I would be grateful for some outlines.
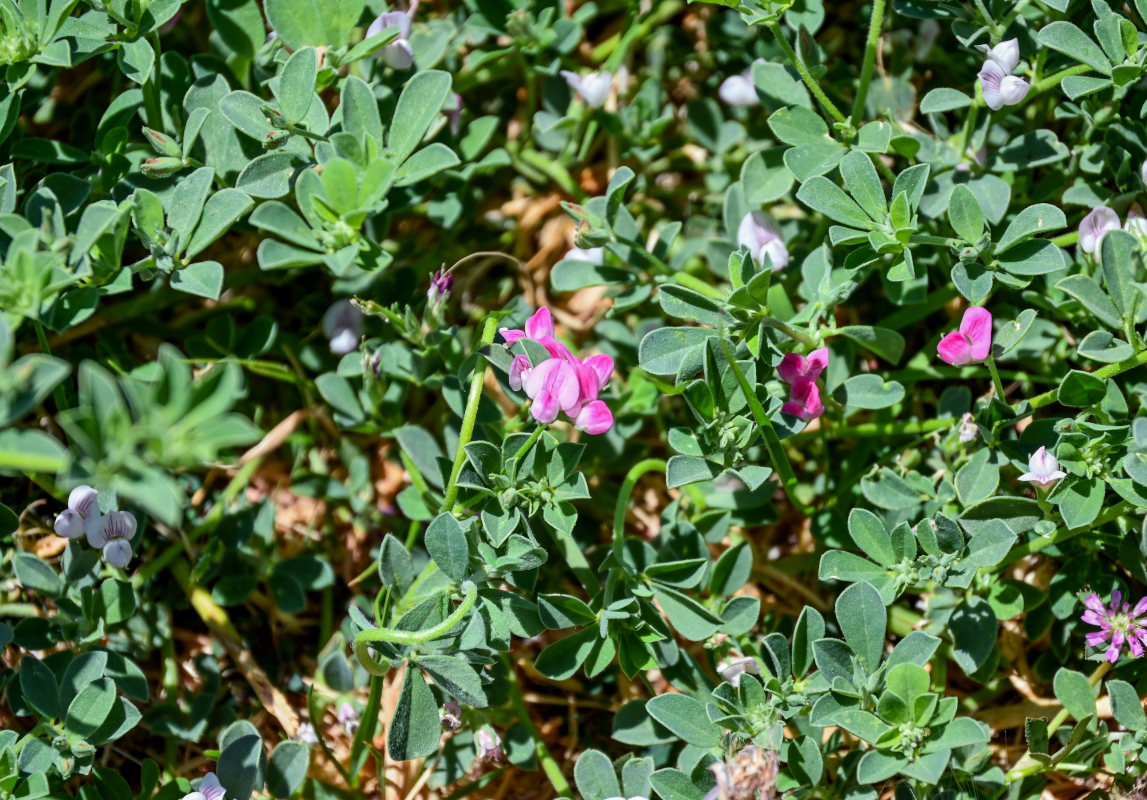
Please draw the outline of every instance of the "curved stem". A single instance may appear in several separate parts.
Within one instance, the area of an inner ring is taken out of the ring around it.
[[[476,422],[476,418],[482,394],[482,389],[488,364],[483,360],[476,367],[471,380],[456,452],[441,511],[452,511],[456,502],[459,490],[457,482],[466,458],[465,446],[471,442]],[[479,346],[486,346],[492,343],[497,331],[497,320],[492,316],[486,319]]]
[[[851,121],[854,128],[859,126],[863,115],[865,103],[873,74],[885,12],[885,0],[874,0],[866,44],[865,56],[857,95],[854,102]]]
[[[773,35],[790,63],[794,67],[809,90],[814,95],[825,110],[836,122],[844,123],[849,122],[847,118],[827,96],[812,76],[807,67],[788,41],[781,30],[778,22],[770,21],[765,24]]]
[[[367,651],[368,646],[375,642],[385,642],[411,646],[425,643],[444,636],[460,623],[476,602],[478,588],[472,581],[466,581],[461,586],[464,597],[460,604],[440,623],[432,627],[419,631],[411,631],[380,627],[362,631],[355,636],[353,643],[354,652],[364,668],[373,675],[387,674],[373,660]]]

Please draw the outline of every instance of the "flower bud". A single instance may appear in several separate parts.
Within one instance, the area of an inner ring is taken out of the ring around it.
[[[289,131],[285,130],[274,130],[268,132],[262,142],[263,148],[267,150],[276,149],[286,144],[291,135]]]
[[[182,151],[179,145],[172,139],[166,135],[145,126],[141,129],[144,135],[155,152],[163,156],[182,159]]]
[[[161,178],[170,176],[176,174],[184,168],[184,164],[182,159],[169,156],[162,156],[145,159],[139,167],[144,175],[153,178]]]
[[[427,294],[429,304],[433,307],[439,306],[443,303],[448,300],[452,292],[454,280],[452,274],[444,270],[439,269],[433,275],[430,287]]]

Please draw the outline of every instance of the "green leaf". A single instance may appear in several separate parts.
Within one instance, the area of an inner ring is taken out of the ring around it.
[[[1114,718],[1121,725],[1129,730],[1137,732],[1147,729],[1147,716],[1144,712],[1141,699],[1135,689],[1127,682],[1116,679],[1109,679],[1106,683],[1106,688],[1111,699],[1111,704]]]
[[[977,243],[984,232],[984,216],[978,201],[970,189],[965,184],[957,184],[953,189],[949,202],[948,211],[949,222],[959,237],[971,244]]]
[[[905,347],[904,337],[899,333],[890,329],[866,325],[849,325],[838,328],[837,333],[859,344],[894,365],[898,363],[903,354]]]
[[[452,86],[451,75],[442,71],[426,71],[417,74],[406,82],[395,109],[391,124],[387,146],[392,158],[399,163],[403,162],[412,154],[443,107]]]
[[[266,776],[266,785],[272,796],[279,798],[290,798],[302,785],[309,767],[310,746],[301,741],[287,740],[276,745],[269,760]]]
[[[231,726],[227,731],[233,734],[220,741],[221,749],[217,764],[217,771],[220,782],[226,787],[228,800],[249,800],[254,792],[263,786],[266,757],[262,740],[260,735],[249,733],[248,728]]]
[[[1118,330],[1122,328],[1122,320],[1119,312],[1110,298],[1092,277],[1085,275],[1072,275],[1061,280],[1056,284],[1056,288],[1064,292],[1078,301],[1100,321],[1112,328]]]
[[[271,27],[288,47],[297,50],[308,45],[340,49],[349,43],[350,35],[363,13],[366,0],[341,0],[337,3],[332,3],[327,0],[265,0],[264,9]]]
[[[1006,253],[998,254],[997,259],[1001,267],[1012,275],[1029,276],[1046,274],[1064,269],[1068,264],[1062,251],[1050,241],[1041,239],[1032,239],[1010,247]]]
[[[439,142],[433,142],[415,153],[405,161],[395,174],[395,186],[407,186],[432,176],[444,170],[449,169],[461,163],[456,153],[447,146]]]
[[[13,564],[16,578],[26,589],[39,592],[49,596],[57,596],[63,589],[61,577],[49,564],[31,553],[23,551],[16,551],[13,556]]]
[[[1003,252],[1015,245],[1039,235],[1063,229],[1067,224],[1065,215],[1058,207],[1048,204],[1038,204],[1022,209],[1009,224],[996,246],[996,252]]]
[[[859,582],[848,587],[838,596],[836,604],[836,615],[842,634],[855,655],[862,661],[867,671],[871,672],[876,669],[883,654],[887,625],[887,611],[878,591],[868,582]]]
[[[986,662],[995,647],[998,634],[998,621],[989,603],[981,598],[973,596],[962,601],[953,612],[949,620],[948,627],[953,639],[952,655],[955,661],[966,674],[973,674]]]
[[[443,573],[455,581],[460,581],[466,578],[470,570],[469,563],[470,555],[469,544],[465,531],[450,512],[442,512],[430,523],[425,536],[425,543],[429,553]]]
[[[86,738],[100,728],[108,717],[116,703],[117,697],[115,686],[110,678],[99,678],[85,686],[72,701],[67,710],[64,722],[68,731],[81,737]]]
[[[653,586],[654,595],[673,627],[685,638],[691,641],[701,641],[713,635],[724,624],[724,620],[687,594],[655,582]]]
[[[387,734],[387,752],[393,760],[406,761],[428,756],[437,750],[441,731],[438,709],[432,692],[418,669],[408,665],[406,670],[399,700]]]
[[[664,327],[654,329],[645,335],[639,346],[639,361],[641,368],[655,375],[691,377],[699,372],[703,366],[704,349],[708,340],[718,335],[715,330],[699,327]]]
[[[574,776],[577,787],[584,800],[607,800],[621,795],[621,787],[612,763],[608,756],[598,750],[588,749],[579,755],[574,768]]]
[[[216,261],[205,261],[190,264],[172,273],[170,281],[172,287],[186,293],[214,300],[218,299],[222,291],[224,280],[224,267]]]
[[[586,628],[554,642],[545,648],[538,656],[535,665],[541,674],[553,680],[565,680],[573,676],[589,656],[599,638],[596,628]]]
[[[1075,720],[1082,720],[1096,713],[1096,704],[1095,691],[1085,675],[1075,671],[1061,667],[1055,674],[1053,686],[1056,697]]]
[[[797,191],[797,199],[812,209],[821,213],[833,220],[852,227],[870,230],[876,228],[876,223],[862,210],[860,206],[839,187],[828,179],[821,176],[814,176],[805,181]]]
[[[1130,319],[1137,303],[1141,303],[1143,299],[1137,290],[1135,284],[1140,279],[1141,265],[1138,239],[1123,230],[1115,230],[1103,236],[1100,249],[1100,259],[1107,292],[1123,319]]]
[[[354,135],[361,143],[367,135],[377,143],[381,144],[383,139],[383,127],[377,101],[369,84],[353,74],[344,80],[341,97],[341,108],[343,116],[343,130]]]
[[[415,662],[417,666],[432,677],[438,687],[461,702],[477,708],[482,708],[488,705],[487,697],[479,674],[471,664],[455,656],[433,655],[419,656]]]
[[[59,692],[57,682],[52,670],[36,657],[29,654],[24,656],[20,663],[19,677],[20,689],[29,705],[45,720],[52,720],[56,719],[59,702]]]
[[[141,37],[123,43],[117,52],[117,64],[122,73],[130,80],[141,85],[148,82],[152,73],[155,61],[155,53],[149,41]],[[161,121],[148,119],[149,124],[158,125]]]
[[[888,212],[886,197],[878,175],[870,157],[860,152],[854,151],[844,157],[839,164],[839,169],[848,191],[867,215],[877,222],[883,222]]]
[[[236,182],[236,187],[254,198],[271,199],[282,197],[288,194],[291,188],[290,180],[294,170],[294,163],[298,156],[287,152],[274,152],[260,155],[245,165]]]
[[[957,472],[955,480],[956,489],[962,503],[968,507],[992,495],[999,485],[999,469],[989,449],[983,448],[976,451],[970,459]]]
[[[896,381],[885,382],[881,376],[874,374],[862,374],[849,378],[833,392],[834,399],[846,406],[846,413],[853,409],[880,409],[892,406],[904,399],[905,391],[903,385]]]
[[[1106,483],[1100,478],[1086,478],[1078,476],[1070,476],[1061,482],[1053,496],[1054,501],[1059,507],[1065,526],[1070,529],[1082,528],[1091,524],[1097,517],[1102,509],[1105,495]]]
[[[1111,64],[1098,45],[1073,23],[1066,21],[1055,21],[1042,28],[1037,35],[1037,40],[1043,45],[1060,52],[1107,75],[1111,75]]]
[[[305,120],[315,95],[315,82],[318,71],[317,51],[312,47],[305,47],[299,49],[289,57],[283,68],[278,86],[278,95],[280,110],[288,121],[297,124]]]
[[[939,88],[929,91],[922,99],[920,105],[920,111],[925,114],[940,113],[955,110],[969,106],[972,101],[969,96],[955,89],[949,88]]]
[[[199,223],[186,248],[185,258],[192,259],[232,228],[234,224],[249,212],[253,205],[253,201],[247,194],[237,189],[225,188],[210,197],[203,208]]]
[[[864,554],[885,566],[891,566],[899,561],[886,527],[876,515],[865,509],[854,508],[848,515],[848,532],[857,548]]]
[[[1092,374],[1077,370],[1071,370],[1064,377],[1060,383],[1057,392],[1057,400],[1064,405],[1079,408],[1086,408],[1099,403],[1106,396],[1107,388],[1104,381]]]
[[[226,46],[247,59],[253,59],[256,53],[264,44],[266,37],[266,31],[259,7],[255,0],[206,0],[206,12],[214,31],[218,34]]]
[[[646,710],[649,716],[687,743],[703,748],[717,747],[721,740],[721,729],[710,721],[703,705],[693,698],[683,694],[667,693],[650,699],[646,705]]]

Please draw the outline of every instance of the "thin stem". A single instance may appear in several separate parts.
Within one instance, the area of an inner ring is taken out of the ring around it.
[[[383,642],[412,646],[423,644],[446,635],[459,624],[474,605],[477,598],[477,586],[471,581],[465,581],[461,586],[463,597],[461,602],[443,621],[432,627],[419,631],[411,631],[384,627],[374,628],[359,632],[354,639],[353,646],[355,653],[363,667],[373,675],[385,675],[386,671],[379,672],[379,667],[366,651],[370,643]]]
[[[847,118],[827,96],[810,73],[803,61],[793,48],[784,35],[777,21],[772,21],[765,24],[774,36],[789,62],[796,70],[803,81],[825,110],[836,122],[844,123],[849,122]]]
[[[38,319],[33,319],[32,324],[38,340],[41,351],[44,355],[51,356],[51,349],[42,325]],[[65,411],[68,407],[67,397],[62,383],[55,385],[52,391],[52,396],[55,402],[58,413]]]
[[[995,390],[997,396],[1001,402],[1006,402],[1004,388],[1001,380],[1000,375],[993,356],[990,353],[986,361],[990,372]]]
[[[382,695],[384,680],[382,676],[372,675],[370,679],[370,688],[367,704],[361,716],[361,723],[355,734],[351,751],[349,772],[352,777],[350,784],[351,788],[357,788],[359,783],[360,775],[369,751],[366,745],[373,741],[375,730],[379,720]]]
[[[547,427],[539,423],[529,437],[510,460],[515,466],[515,478],[517,467],[522,461],[536,443]]]
[[[814,347],[818,344],[813,337],[807,334],[791,325],[773,317],[764,317],[760,321],[765,327],[770,327],[783,333],[793,339],[809,347]]]
[[[443,511],[453,511],[459,490],[457,482],[466,459],[465,447],[470,443],[474,431],[479,404],[482,396],[482,388],[488,366],[484,359],[476,367],[471,380],[456,452],[442,508]],[[486,319],[479,346],[486,346],[492,343],[497,331],[497,320],[492,316]]]
[[[1113,364],[1107,365],[1091,373],[1098,378],[1105,381],[1132,369],[1147,364],[1147,348],[1127,359]],[[1058,394],[1058,389],[1053,389],[1039,395],[1027,401],[1032,411],[1056,402]],[[1017,410],[1025,401],[1021,400],[1011,405]]]
[[[1019,560],[1051,546],[1060,544],[1119,518],[1130,512],[1133,507],[1131,503],[1123,501],[1111,507],[1099,515],[1090,525],[1073,529],[1065,527],[1059,528],[1047,536],[1036,539],[1012,549],[1006,558],[994,569],[999,572]]]
[[[1064,78],[1085,73],[1094,70],[1089,65],[1080,64],[1066,68],[1043,79],[1033,84],[1031,90],[1028,94],[1026,99],[1030,100],[1034,96],[1057,86]]]
[[[756,421],[774,470],[780,479],[792,505],[806,515],[811,516],[815,510],[803,504],[796,495],[797,479],[788,460],[785,450],[755,392],[730,351],[726,342],[722,338],[721,346]]]
[[[857,95],[854,102],[851,121],[854,128],[859,126],[863,116],[865,103],[874,70],[884,18],[885,8],[885,0],[874,0],[866,44],[865,56]]]
[[[606,590],[606,603],[612,601],[619,570],[623,569],[625,518],[628,502],[637,483],[641,477],[650,472],[657,471],[663,472],[668,466],[665,460],[650,457],[635,464],[626,475],[618,495],[614,513],[611,551],[615,564],[607,579]]]
[[[560,766],[547,747],[532,719],[523,697],[512,664],[504,653],[502,659],[510,676],[509,689],[511,704],[519,718],[519,722],[525,727],[533,743],[536,757],[548,779],[559,797],[573,797],[572,789]]]

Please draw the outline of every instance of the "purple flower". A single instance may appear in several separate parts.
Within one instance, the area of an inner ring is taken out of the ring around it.
[[[502,755],[501,741],[497,733],[487,726],[479,729],[475,735],[475,743],[479,759],[484,759],[491,762],[501,761]]]
[[[738,227],[737,236],[737,246],[747,247],[756,265],[762,268],[767,261],[771,263],[773,271],[780,271],[788,266],[790,257],[786,246],[774,222],[763,211],[752,211],[743,217]]]
[[[216,774],[212,772],[206,775],[201,781],[198,789],[184,796],[181,800],[223,800],[225,796],[225,790],[222,786]]]
[[[430,288],[427,294],[428,301],[431,306],[436,307],[448,300],[451,294],[454,282],[453,275],[447,271],[439,269],[433,275]]]
[[[360,717],[358,713],[349,702],[343,702],[340,707],[337,716],[338,722],[342,725],[349,735],[354,736],[357,731],[360,724]]]
[[[1105,657],[1108,662],[1115,663],[1121,655],[1122,647],[1126,642],[1133,657],[1137,658],[1144,654],[1144,646],[1147,642],[1147,620],[1140,619],[1147,611],[1147,597],[1140,599],[1132,609],[1129,603],[1122,602],[1122,594],[1118,589],[1112,592],[1110,605],[1106,608],[1096,593],[1091,594],[1083,601],[1087,611],[1080,617],[1084,623],[1100,627],[1100,631],[1089,633],[1085,636],[1088,646],[1096,648],[1106,645]]]

